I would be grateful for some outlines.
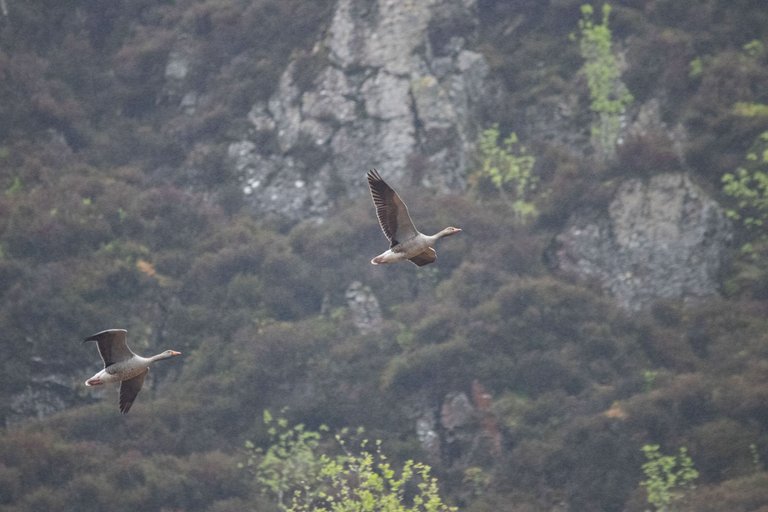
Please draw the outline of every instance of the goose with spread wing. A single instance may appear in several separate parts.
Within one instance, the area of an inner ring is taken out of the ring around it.
[[[104,369],[99,372],[85,382],[85,386],[96,386],[114,382],[120,382],[119,399],[120,412],[125,415],[130,409],[143,384],[151,363],[182,354],[173,350],[168,350],[148,358],[137,355],[129,348],[126,339],[127,331],[123,329],[108,329],[100,332],[86,338],[84,342],[97,341],[99,352],[104,364]]]
[[[390,249],[372,259],[371,263],[375,265],[399,262],[409,260],[418,266],[423,266],[434,262],[437,258],[434,246],[437,240],[446,236],[455,235],[463,230],[455,227],[448,227],[433,235],[426,235],[418,231],[412,221],[406,205],[399,196],[380,176],[376,169],[372,169],[367,174],[367,179],[381,229],[390,242]]]

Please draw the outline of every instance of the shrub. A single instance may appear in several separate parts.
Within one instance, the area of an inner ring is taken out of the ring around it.
[[[739,167],[735,172],[724,174],[722,178],[723,186],[723,192],[735,200],[737,208],[727,209],[728,216],[742,223],[745,228],[759,230],[760,233],[764,233],[763,226],[768,223],[768,131],[764,131],[758,138],[746,156],[747,164],[743,167]]]
[[[727,173],[722,176],[723,192],[731,198],[732,205],[725,213],[743,227],[741,253],[734,259],[732,276],[726,283],[726,291],[734,294],[746,292],[757,298],[765,297],[768,292],[768,267],[765,256],[768,246],[768,236],[765,228],[768,223],[768,131],[764,131],[757,138],[746,154],[746,162],[731,173]],[[758,104],[737,104],[734,108],[746,115],[767,116],[764,110],[768,109],[768,105]]]
[[[684,498],[686,493],[695,488],[693,483],[700,475],[694,467],[685,447],[680,448],[677,456],[673,455],[662,455],[659,445],[644,445],[642,450],[647,460],[642,466],[646,479],[640,483],[646,488],[648,496],[648,503],[654,506],[655,510],[662,512],[670,512],[676,509],[676,504]]]
[[[718,484],[699,487],[690,500],[689,509],[698,512],[745,511],[759,510],[768,500],[768,473],[762,472],[752,475],[730,479]]]
[[[474,350],[463,340],[452,340],[448,342],[425,346],[411,352],[402,354],[391,359],[382,377],[383,388],[389,388],[410,391],[427,388],[433,390],[437,396],[446,389],[462,389],[468,386],[474,376],[473,365],[483,356]]]
[[[748,426],[726,417],[718,417],[712,421],[698,426],[692,430],[688,437],[692,452],[697,458],[697,467],[706,481],[716,481],[731,477],[753,473],[759,464],[755,465],[754,457],[755,453],[750,444],[761,437],[757,428]]]
[[[257,447],[250,441],[245,442],[246,462],[240,467],[249,468],[254,472],[255,479],[265,494],[269,494],[281,510],[287,510],[294,494],[300,492],[303,487],[320,479],[323,459],[315,454],[320,442],[322,432],[327,431],[327,427],[321,425],[318,432],[305,429],[304,424],[290,426],[284,417],[275,418],[266,409],[263,414],[263,420],[272,444],[265,450]],[[311,500],[323,489],[313,489],[313,494],[307,488],[305,499]]]
[[[594,7],[585,3],[581,8],[582,17],[579,21],[580,36],[579,41],[580,52],[585,61],[583,70],[587,78],[592,110],[598,117],[591,130],[595,149],[604,157],[610,159],[614,155],[621,128],[621,118],[627,107],[633,100],[632,95],[620,80],[620,71],[612,47],[612,34],[608,24],[611,8],[609,4],[604,4],[602,8],[602,21],[597,25],[593,20]]]
[[[681,163],[674,149],[672,142],[668,137],[658,134],[632,135],[618,148],[617,153],[618,160],[617,165],[620,174],[630,176],[647,176],[664,172],[676,171],[681,168]]]
[[[664,101],[665,116],[677,114],[690,93],[689,87],[702,68],[702,59],[695,57],[691,35],[681,30],[658,27],[651,29],[650,33],[636,41],[627,48],[627,56],[628,66],[624,76],[628,87],[638,101],[644,102],[661,94],[670,97],[670,101]]]
[[[497,124],[482,131],[478,139],[478,150],[479,169],[474,173],[473,177],[476,187],[479,180],[488,179],[506,202],[510,203],[517,219],[523,221],[536,216],[537,211],[532,199],[538,181],[537,177],[533,174],[535,158],[527,153],[526,148],[519,143],[517,136],[514,132],[510,134],[499,144],[500,131]]]
[[[308,430],[301,424],[292,426],[283,418],[275,419],[265,410],[264,417],[272,443],[265,451],[246,441],[246,462],[240,467],[253,469],[257,481],[277,502],[280,509],[289,512],[315,511],[320,512],[372,512],[382,510],[393,512],[449,512],[457,510],[443,503],[439,495],[438,481],[431,475],[431,468],[425,464],[407,460],[398,472],[381,449],[381,441],[370,444],[365,438],[353,449],[347,440],[350,433],[346,430],[335,436],[342,454],[329,455],[319,450],[325,426],[321,426],[319,432]]]

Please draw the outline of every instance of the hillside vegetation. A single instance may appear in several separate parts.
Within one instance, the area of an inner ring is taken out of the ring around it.
[[[254,101],[268,99],[288,61],[304,54],[329,22],[334,2],[291,0],[60,1],[7,0],[9,14],[0,18],[0,348],[0,512],[77,511],[275,511],[281,507],[248,465],[276,441],[263,419],[265,408],[310,431],[365,428],[357,437],[382,441],[381,449],[398,469],[411,460],[429,463],[445,502],[466,511],[648,511],[649,478],[647,453],[689,456],[698,476],[691,485],[671,486],[670,503],[682,511],[764,511],[768,505],[768,252],[766,195],[768,106],[768,10],[762,0],[629,0],[613,2],[609,19],[613,48],[632,101],[659,100],[667,126],[683,125],[689,137],[679,160],[670,134],[653,134],[624,141],[613,157],[572,153],[555,142],[508,139],[505,174],[480,156],[467,170],[470,187],[444,196],[394,182],[425,232],[455,224],[464,232],[441,243],[435,265],[374,267],[368,261],[386,248],[369,198],[346,199],[328,217],[297,222],[255,215],[242,197],[240,180],[219,164]],[[602,204],[621,178],[650,176],[668,170],[684,171],[732,212],[735,243],[721,277],[722,295],[689,303],[663,299],[642,312],[625,312],[591,283],[568,280],[549,268],[547,254],[553,237],[576,207]],[[600,116],[592,105],[579,39],[582,1],[480,1],[477,49],[484,53],[505,99],[479,129],[490,152],[509,136],[526,133],[526,107],[556,95],[577,95],[585,134]],[[91,394],[81,383],[100,367],[95,347],[79,343],[88,334],[112,327],[126,328],[132,348],[147,355],[174,348],[185,355],[156,365],[129,415],[119,415],[114,390]],[[182,115],[171,101],[164,70],[174,41],[183,33],[210,52],[194,78],[209,99],[194,116]],[[476,415],[455,430],[435,426],[443,444],[432,452],[416,427],[427,411],[446,410],[447,396],[469,395]],[[356,325],[344,293],[354,280],[369,286],[381,305],[383,325],[363,334]],[[315,453],[343,453],[331,434],[318,441]],[[594,5],[594,24],[602,23],[601,5]]]

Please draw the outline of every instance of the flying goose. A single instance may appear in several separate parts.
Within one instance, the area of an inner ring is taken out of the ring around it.
[[[180,355],[178,351],[168,350],[148,358],[137,355],[128,347],[126,340],[127,331],[123,329],[108,329],[88,337],[82,342],[96,341],[105,368],[99,372],[85,382],[85,386],[95,386],[115,382],[120,382],[119,401],[120,413],[127,414],[142,386],[149,369],[149,365],[156,361]]]
[[[367,173],[368,184],[381,228],[390,243],[390,249],[372,259],[370,263],[377,265],[409,260],[418,266],[423,266],[434,262],[437,257],[433,247],[438,239],[459,233],[461,229],[454,227],[448,227],[433,235],[424,235],[416,229],[410,216],[407,207],[396,192],[385,183],[375,168]]]

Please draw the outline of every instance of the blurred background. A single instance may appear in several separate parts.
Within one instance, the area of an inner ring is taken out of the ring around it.
[[[265,477],[263,460],[277,438],[263,411],[310,432],[328,432],[308,458],[339,451],[331,433],[361,427],[398,468],[409,458],[431,465],[444,501],[467,511],[767,511],[768,505],[768,49],[768,6],[761,0],[629,0],[587,5],[581,0],[2,0],[0,12],[0,511],[286,511]],[[364,176],[374,166],[407,203],[419,229],[430,234],[452,224],[464,232],[439,243],[435,265],[373,267],[369,259],[386,249]],[[155,365],[130,414],[120,416],[115,389],[85,389],[83,381],[101,368],[96,348],[79,340],[106,328],[126,328],[131,347],[143,356],[174,348],[185,355]]]

